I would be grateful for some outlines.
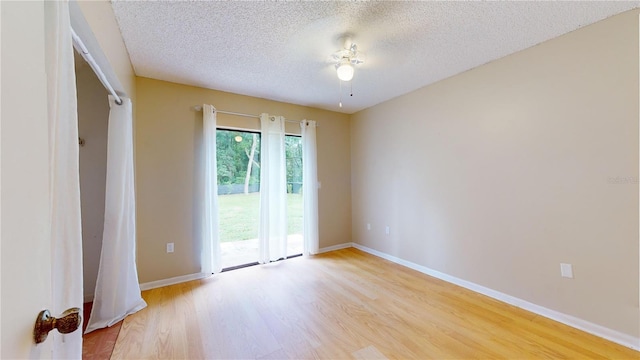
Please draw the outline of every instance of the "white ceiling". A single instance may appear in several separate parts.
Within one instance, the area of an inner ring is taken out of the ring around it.
[[[136,74],[141,76],[348,113],[352,113],[561,35],[597,21],[639,6],[639,1],[625,2],[350,2],[154,2],[112,0],[112,5]],[[366,63],[357,67],[353,82],[353,97],[343,90],[343,108],[339,109],[339,82],[329,56],[343,46],[339,36],[349,33],[362,52],[366,53]]]

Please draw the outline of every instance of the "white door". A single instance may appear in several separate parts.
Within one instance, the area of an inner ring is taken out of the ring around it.
[[[51,357],[52,351],[51,338],[36,347],[32,335],[35,319],[40,311],[51,307],[51,245],[49,239],[49,210],[50,192],[49,188],[47,103],[45,65],[44,5],[42,1],[34,2],[14,2],[0,1],[1,30],[0,177],[0,250],[1,282],[0,315],[1,319],[0,336],[0,358],[5,359]]]

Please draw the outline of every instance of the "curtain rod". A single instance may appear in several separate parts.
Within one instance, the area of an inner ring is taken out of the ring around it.
[[[215,112],[218,113],[232,115],[244,117],[254,118],[258,119],[261,117],[257,115],[255,115],[233,112],[218,110],[216,108]],[[285,122],[298,123],[302,122],[300,121],[302,120],[291,120],[285,119]],[[200,111],[202,110],[202,106],[198,105],[197,105],[193,107],[196,111]],[[316,125],[317,128],[321,125]]]
[[[111,85],[93,57],[88,50],[80,38],[71,27],[71,32],[72,36],[73,44],[76,49],[90,66],[100,81],[109,93],[114,97],[116,104],[122,105],[122,100]]]

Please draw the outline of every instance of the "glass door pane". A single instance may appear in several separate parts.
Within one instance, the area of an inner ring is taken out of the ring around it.
[[[251,132],[224,130],[217,130],[217,168],[220,236],[222,255],[222,269],[256,263],[258,258],[258,230],[260,197],[259,193],[260,167],[260,134]]]
[[[303,223],[302,186],[302,145],[300,136],[292,136],[286,135],[285,140],[286,166],[287,176],[287,207],[288,239],[287,256],[292,256],[302,254],[303,246]]]

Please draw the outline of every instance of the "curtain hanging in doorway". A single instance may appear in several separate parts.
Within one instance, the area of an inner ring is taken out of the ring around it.
[[[219,233],[218,199],[216,145],[217,118],[215,108],[211,105],[204,104],[203,107],[203,123],[204,163],[203,169],[204,173],[204,185],[202,231],[202,247],[201,272],[207,274],[218,273],[222,269],[220,240]]]
[[[77,106],[74,64],[68,0],[67,1],[45,2],[45,27],[46,39],[45,48],[48,104],[50,185],[50,217],[51,265],[52,313],[56,315],[70,308],[82,306],[83,300],[81,218],[80,209],[79,156]],[[46,355],[54,358],[79,359],[82,355],[82,333],[77,331],[64,335],[54,331],[50,335],[53,339],[52,354]]]
[[[317,159],[316,136],[316,121],[304,120],[301,123],[303,170],[303,255],[317,254],[319,250],[318,219],[318,197],[317,174]]]
[[[107,170],[105,200],[105,215],[101,255],[95,292],[94,302],[86,332],[113,325],[127,316],[144,308],[146,304],[141,295],[136,266],[136,246],[134,177],[132,123],[132,106],[130,98],[121,98],[123,105],[117,105],[113,97],[109,96],[110,111],[109,118],[107,152]]]
[[[259,263],[266,263],[286,258],[287,244],[287,216],[286,209],[287,205],[286,190],[285,133],[285,121],[283,116],[272,116],[264,113],[260,115],[261,127],[261,145],[260,160],[261,164],[260,181],[260,207],[259,230]]]

